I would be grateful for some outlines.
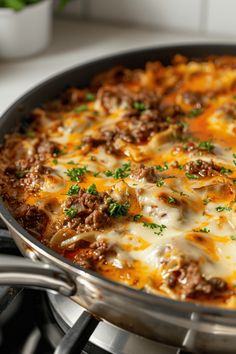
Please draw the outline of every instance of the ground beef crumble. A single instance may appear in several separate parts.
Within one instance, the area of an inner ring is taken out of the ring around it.
[[[222,279],[217,277],[213,277],[207,280],[201,273],[200,266],[198,262],[194,260],[188,261],[184,260],[179,268],[176,270],[171,271],[166,279],[167,286],[176,291],[180,294],[182,298],[190,298],[194,299],[201,298],[205,296],[209,299],[209,297],[214,298],[220,297],[228,291],[228,286],[226,282]]]
[[[104,129],[100,131],[100,137],[96,138],[90,136],[86,136],[82,141],[82,143],[86,152],[90,150],[99,146],[104,146],[104,147],[108,153],[119,155],[119,151],[116,147],[116,141],[120,139],[127,143],[134,144],[143,144],[147,142],[154,134],[162,132],[167,130],[171,126],[175,127],[176,134],[181,134],[183,130],[182,126],[178,125],[178,118],[173,118],[169,121],[165,118],[163,118],[157,110],[148,110],[141,113],[134,110],[131,110],[122,115],[122,121],[118,122],[113,129]]]
[[[35,206],[31,206],[26,204],[20,204],[17,209],[16,207],[14,210],[14,215],[17,221],[31,234],[35,236],[40,239],[42,237],[48,223],[49,219],[47,214],[42,210]]]
[[[145,165],[141,164],[140,167],[137,168],[133,170],[130,176],[130,177],[135,179],[138,180],[143,180],[150,183],[156,183],[158,179],[160,176],[157,172],[157,170],[153,167],[146,167]]]
[[[220,167],[216,165],[215,165],[213,161],[209,162],[199,159],[195,161],[191,161],[186,164],[184,168],[186,172],[191,174],[196,175],[200,177],[210,177],[215,175],[219,173],[220,169]]]
[[[14,188],[23,187],[27,189],[28,191],[35,192],[39,190],[43,182],[43,176],[52,173],[53,169],[42,164],[44,163],[37,160],[33,160],[29,159],[30,160],[20,160],[16,161],[15,165],[11,167],[7,167],[4,172],[9,178],[11,183]]]
[[[116,252],[112,246],[107,244],[106,240],[97,241],[90,243],[86,241],[82,240],[79,245],[79,250],[74,260],[74,262],[83,267],[87,269],[95,269],[98,265],[100,263],[105,263],[108,256],[115,256]]]
[[[65,218],[64,225],[79,232],[83,232],[102,229],[111,223],[111,220],[108,213],[108,201],[111,197],[106,193],[100,193],[97,195],[92,195],[81,189],[77,196],[70,197],[65,203],[64,209],[73,208],[77,210],[76,216],[72,218],[68,217]]]
[[[148,91],[147,89],[143,89],[137,92],[132,91],[128,89],[122,85],[115,86],[106,86],[99,89],[97,96],[98,101],[104,110],[109,113],[115,110],[120,107],[127,109],[135,109],[135,103],[141,103],[145,109],[154,109],[158,108],[159,103],[160,99],[153,91]]]

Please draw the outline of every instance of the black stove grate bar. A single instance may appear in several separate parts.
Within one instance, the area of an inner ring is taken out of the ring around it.
[[[0,254],[11,254],[18,255],[19,253],[19,249],[18,251],[17,247],[8,230],[4,229],[2,229],[0,224]],[[0,313],[2,313],[21,291],[23,289],[6,286],[1,286],[0,289]]]
[[[97,326],[100,321],[87,312],[85,310],[78,319],[74,325],[66,334],[56,349],[54,354],[77,354],[81,353],[89,339],[91,335]]]
[[[176,353],[177,354],[193,354],[193,353],[182,349],[178,349]]]
[[[17,247],[8,230],[0,228],[0,248],[1,254],[18,254],[20,253]]]

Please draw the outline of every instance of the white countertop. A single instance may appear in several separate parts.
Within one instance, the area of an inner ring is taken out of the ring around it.
[[[55,22],[54,37],[50,47],[43,54],[33,57],[17,61],[7,62],[0,62],[0,115],[20,96],[40,82],[53,75],[68,68],[89,60],[113,53],[119,52],[124,50],[141,47],[148,47],[155,44],[186,43],[200,41],[207,41],[203,38],[188,34],[180,34],[161,32],[157,30],[143,29],[121,26],[123,27],[91,22],[83,22],[76,20],[57,19]]]

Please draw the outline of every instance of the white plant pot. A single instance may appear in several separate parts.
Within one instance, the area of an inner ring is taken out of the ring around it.
[[[28,6],[23,10],[18,12],[5,8],[0,8],[0,59],[15,59],[33,55],[42,51],[47,47],[50,42],[52,34],[52,0],[43,0],[38,3]]]

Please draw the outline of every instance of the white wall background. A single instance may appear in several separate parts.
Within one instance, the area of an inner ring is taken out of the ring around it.
[[[74,0],[68,6],[65,11],[66,14],[76,17],[89,18],[97,21],[112,22],[122,24],[136,25],[166,30],[186,31],[198,34],[222,35],[223,36],[227,35],[232,36],[236,35],[236,0]]]

